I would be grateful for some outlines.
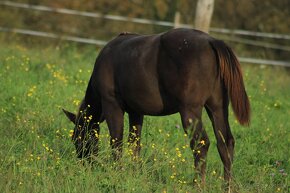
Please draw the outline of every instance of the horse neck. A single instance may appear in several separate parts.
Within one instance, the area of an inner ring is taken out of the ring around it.
[[[97,96],[96,96],[94,91],[93,90],[91,85],[91,81],[89,81],[89,82],[84,99],[83,99],[80,107],[80,111],[83,110],[81,111],[86,111],[88,113],[93,116],[96,114],[96,108],[98,108],[96,104],[96,102]]]

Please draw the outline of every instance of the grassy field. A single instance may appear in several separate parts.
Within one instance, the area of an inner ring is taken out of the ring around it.
[[[124,154],[119,163],[114,162],[111,157],[107,127],[103,122],[101,126],[100,146],[101,152],[95,164],[91,165],[76,159],[73,145],[70,139],[71,130],[73,126],[66,118],[60,109],[63,107],[71,111],[76,111],[85,91],[86,85],[92,70],[94,61],[98,51],[90,46],[79,48],[72,44],[65,43],[61,46],[39,47],[26,47],[18,43],[8,43],[2,40],[0,46],[0,80],[1,86],[0,99],[0,192],[133,192],[197,192],[198,187],[192,187],[193,172],[193,159],[187,140],[180,125],[179,115],[163,117],[146,117],[142,137],[141,161],[137,163],[131,159],[131,151],[125,143],[124,148]],[[243,64],[243,68],[247,90],[250,97],[252,108],[252,121],[250,127],[240,127],[231,112],[230,121],[236,141],[235,159],[233,167],[234,173],[233,189],[237,192],[255,192],[268,193],[289,191],[290,155],[289,151],[290,143],[290,75],[284,68]],[[211,145],[208,156],[207,175],[207,185],[201,192],[222,192],[222,165],[216,147],[216,143],[209,119],[204,115],[204,123],[211,140]],[[125,128],[128,122],[127,116],[125,122]],[[125,129],[125,136],[129,132]]]

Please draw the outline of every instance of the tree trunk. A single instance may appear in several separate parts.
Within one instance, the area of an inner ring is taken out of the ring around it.
[[[199,30],[203,31],[207,33],[209,32],[209,30],[211,19],[213,13],[214,5],[214,0],[198,0],[197,4],[195,20],[195,28]]]

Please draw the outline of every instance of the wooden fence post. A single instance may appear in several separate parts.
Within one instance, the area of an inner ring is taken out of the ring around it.
[[[175,13],[174,22],[174,28],[176,28],[180,27],[180,12],[176,11]]]
[[[214,0],[198,0],[196,9],[195,24],[195,28],[199,30],[203,31],[207,33],[209,32],[209,30],[211,19],[213,13],[214,5]]]

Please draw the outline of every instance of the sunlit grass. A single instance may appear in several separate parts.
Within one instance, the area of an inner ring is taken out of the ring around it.
[[[164,117],[145,117],[141,142],[142,148],[140,158],[133,159],[132,147],[127,144],[128,129],[125,129],[123,158],[118,162],[113,162],[109,145],[109,136],[106,124],[101,123],[100,146],[100,155],[94,159],[94,164],[90,164],[75,158],[75,150],[70,137],[73,126],[61,112],[62,107],[75,112],[84,94],[93,66],[97,51],[94,47],[78,49],[73,45],[69,44],[41,49],[34,49],[15,44],[9,45],[1,41],[0,54],[0,80],[1,84],[0,101],[0,134],[1,138],[0,149],[0,192],[195,192],[199,187],[192,187],[194,168],[192,152],[189,147],[189,142],[181,127],[179,115]],[[230,119],[233,133],[236,139],[236,149],[233,169],[234,173],[233,188],[239,192],[287,192],[289,188],[289,155],[290,139],[289,131],[290,103],[290,75],[282,68],[264,67],[243,65],[247,89],[251,100],[252,108],[252,122],[249,128],[240,127],[231,112]],[[204,113],[204,123],[211,141],[211,145],[208,156],[207,175],[207,185],[202,189],[206,192],[222,192],[222,165],[218,154],[211,124]],[[125,120],[125,128],[129,127],[126,115]],[[200,145],[204,145],[204,141],[200,141]]]

